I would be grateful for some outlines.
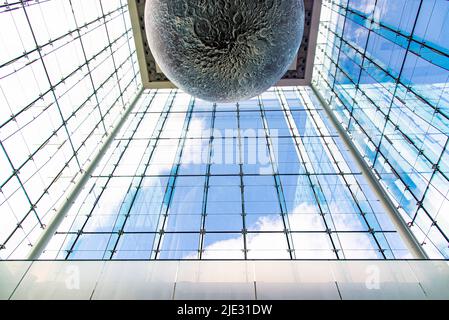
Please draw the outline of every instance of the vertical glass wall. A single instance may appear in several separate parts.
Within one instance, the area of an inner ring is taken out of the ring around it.
[[[235,104],[214,104],[195,99],[177,90],[146,91],[143,95],[67,215],[41,257],[48,259],[358,259],[390,259],[410,257],[387,215],[348,152],[311,89],[306,87],[272,88],[257,98]]]
[[[449,155],[448,144],[449,122],[449,39],[447,35],[449,28],[449,1],[443,0],[324,0],[320,25],[313,83],[349,134],[358,149],[368,163],[418,240],[431,258],[449,258]]]
[[[25,258],[45,226],[64,201],[83,171],[98,152],[107,135],[121,118],[140,87],[138,68],[126,0],[105,0],[101,1],[83,0],[52,1],[3,1],[0,5],[0,259]]]

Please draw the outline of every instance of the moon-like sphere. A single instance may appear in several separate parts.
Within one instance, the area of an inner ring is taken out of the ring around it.
[[[287,71],[298,51],[303,36],[304,26],[304,7],[303,0],[146,0],[145,15],[145,26],[148,43],[156,62],[162,71],[177,87],[194,96],[211,102],[234,102],[254,97],[277,83]]]

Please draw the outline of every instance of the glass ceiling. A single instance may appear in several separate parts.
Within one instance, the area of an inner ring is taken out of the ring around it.
[[[373,170],[401,215],[430,258],[449,258],[449,93],[449,1],[443,0],[350,0],[333,1],[325,0],[323,4],[315,68],[314,83],[332,109],[341,124],[351,136],[355,145]]]
[[[177,90],[148,91],[143,94],[127,121],[64,219],[41,257],[47,259],[363,259],[389,259],[410,257],[385,211],[361,174],[310,88],[293,87],[271,89],[259,97],[236,104],[214,104],[195,99]]]
[[[68,1],[41,1],[1,2],[0,7],[0,192],[0,259],[24,258],[46,225],[63,202],[110,132],[129,105],[140,86],[140,81],[126,0],[111,1],[72,0]]]
[[[47,246],[42,258],[55,259],[351,259],[359,258],[390,259],[410,257],[386,213],[327,117],[320,103],[309,87],[272,88],[259,97],[233,105],[216,105],[193,99],[178,90],[145,91],[111,145]],[[126,0],[3,1],[0,5],[0,259],[25,259],[59,208],[64,204],[83,174],[141,90],[140,74]],[[400,214],[430,258],[449,258],[449,119],[449,42],[445,32],[449,27],[449,2],[445,0],[323,0],[323,5],[313,83],[373,171]]]

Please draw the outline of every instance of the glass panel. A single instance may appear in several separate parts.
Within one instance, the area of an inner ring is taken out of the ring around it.
[[[373,170],[387,194],[430,258],[449,258],[449,230],[444,218],[437,216],[448,197],[447,145],[449,129],[448,113],[449,99],[449,43],[445,31],[448,27],[447,13],[449,9],[449,3],[445,1],[396,0],[358,1],[349,1],[347,7],[342,1],[327,1],[323,3],[314,73],[312,82],[350,136],[355,146]],[[339,200],[330,202],[330,210],[335,212],[333,223],[337,230],[394,230],[377,210],[373,215],[364,214],[371,211],[364,200],[356,199],[356,203]],[[399,258],[402,253],[388,233],[374,237],[358,234],[362,239],[349,238],[347,233],[334,238],[343,242],[339,244],[345,246],[359,239],[366,247],[343,250],[346,257],[379,258],[378,248],[384,256],[394,255]],[[354,190],[350,196],[341,194],[345,199],[357,196]],[[366,193],[363,186],[357,193]],[[337,196],[344,191],[333,191]],[[368,250],[370,245],[375,251]],[[355,190],[351,182],[350,189]]]
[[[121,1],[73,1],[17,2],[0,5],[0,29],[9,31],[0,33],[0,189],[8,192],[8,186],[17,181],[24,200],[14,200],[17,205],[6,208],[6,203],[0,203],[1,220],[0,245],[0,259],[25,259],[44,229],[65,201],[84,172],[91,163],[141,87],[132,29],[128,17],[128,6]],[[146,144],[140,141],[134,141],[116,169],[116,175],[138,175]],[[97,228],[111,232],[113,221],[98,221],[85,226],[90,230]],[[149,108],[143,99],[138,107]]]

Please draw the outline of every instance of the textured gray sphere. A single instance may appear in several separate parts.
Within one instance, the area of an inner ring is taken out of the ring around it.
[[[148,43],[155,60],[168,79],[184,91],[196,97],[213,102],[235,102],[253,97],[261,93],[278,82],[286,72],[296,55],[302,40],[304,27],[304,7],[303,0],[147,0],[145,10],[145,24]]]

